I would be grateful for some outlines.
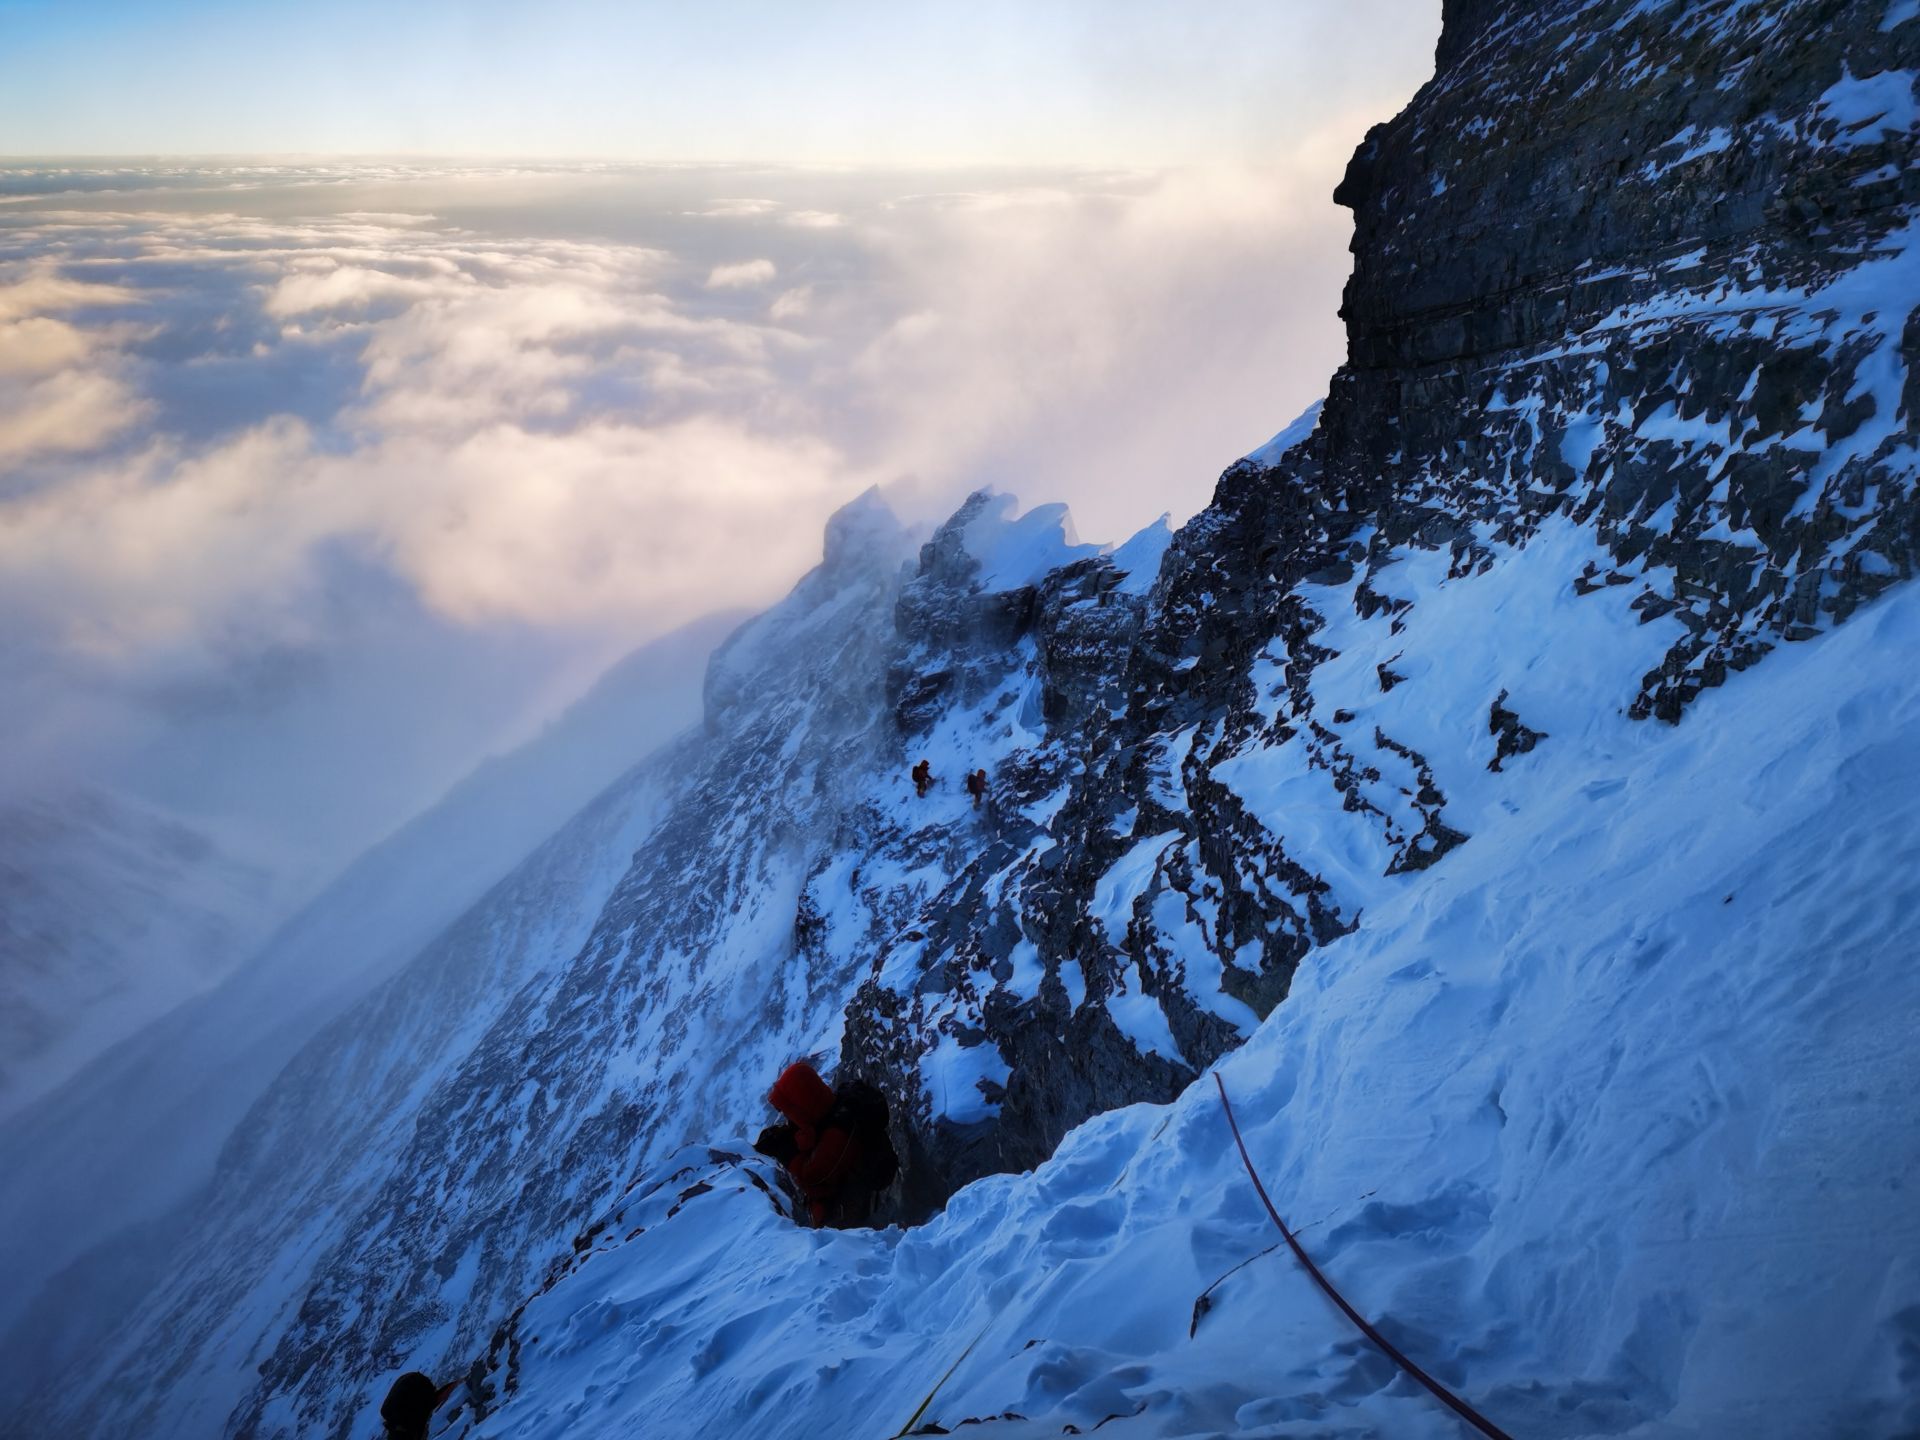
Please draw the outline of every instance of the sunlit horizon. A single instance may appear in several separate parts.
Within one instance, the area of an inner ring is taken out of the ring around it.
[[[10,152],[47,156],[397,155],[863,163],[1165,164],[1196,160],[1264,161],[1293,133],[1335,116],[1388,114],[1424,76],[1438,30],[1439,4],[1368,0],[1342,5],[1227,0],[1204,7],[1172,7],[1149,0],[1066,0],[1042,8],[1009,0],[891,7],[841,0],[801,8],[760,0],[729,0],[703,7],[560,0],[533,13],[507,4],[430,0],[400,8],[346,0],[324,7],[261,7],[205,0],[55,4],[0,3],[0,40],[9,84],[0,93],[0,129]]]

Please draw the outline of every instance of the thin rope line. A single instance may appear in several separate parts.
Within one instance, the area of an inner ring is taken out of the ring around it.
[[[892,1439],[900,1440],[912,1431],[943,1387],[985,1335],[992,1324],[991,1320],[962,1352],[923,1400],[912,1416]]]
[[[1244,1165],[1264,1206],[1290,1248],[1317,1284],[1359,1330],[1407,1374],[1491,1440],[1513,1440],[1507,1434],[1425,1372],[1387,1339],[1344,1299],[1306,1253],[1277,1211],[1252,1162],[1236,1120],[1221,1076],[1216,1070],[1215,1077],[1223,1107]]]

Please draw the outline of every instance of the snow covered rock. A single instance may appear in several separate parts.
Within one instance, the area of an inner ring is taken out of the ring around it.
[[[1351,353],[1323,405],[1223,476],[1213,505],[1175,537],[1144,604],[1115,629],[1087,683],[1109,706],[1035,660],[1075,727],[1049,733],[1007,767],[1070,777],[1042,832],[1019,838],[1016,858],[984,851],[884,959],[851,1013],[844,1062],[920,1106],[921,1175],[945,1188],[1049,1155],[1070,1127],[1115,1104],[1168,1097],[1249,1034],[1286,994],[1295,967],[1526,797],[1539,753],[1573,743],[1614,712],[1677,722],[1698,695],[1782,644],[1814,637],[1913,572],[1920,529],[1914,418],[1920,342],[1920,138],[1913,115],[1915,26],[1882,7],[1567,1],[1449,6],[1439,73],[1401,116],[1369,133],[1336,197],[1357,212],[1356,268],[1345,297]],[[943,1141],[945,1100],[926,1078],[930,1062],[986,1096]]]
[[[1490,816],[1472,844],[1402,886],[1356,931],[1305,957],[1288,1001],[1219,1069],[1259,1174],[1319,1265],[1393,1341],[1513,1436],[1892,1440],[1919,1425],[1920,1255],[1910,1201],[1920,1170],[1911,1124],[1920,982],[1906,934],[1920,891],[1920,671],[1877,662],[1920,643],[1920,591],[1906,586],[1830,635],[1732,678],[1677,729],[1610,714],[1534,757],[1526,805]],[[579,1440],[618,1435],[889,1436],[930,1398],[913,1434],[1322,1437],[1454,1440],[1471,1432],[1361,1340],[1286,1252],[1253,1191],[1210,1080],[1168,1104],[1117,1109],[1078,1127],[1034,1173],[981,1180],[920,1228],[832,1233],[795,1228],[774,1171],[734,1139],[666,1156],[591,1218],[474,1357],[439,1433],[449,1440]],[[370,1411],[386,1377],[356,1397]]]

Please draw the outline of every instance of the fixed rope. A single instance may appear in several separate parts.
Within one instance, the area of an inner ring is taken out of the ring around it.
[[[906,1423],[894,1436],[892,1440],[898,1440],[909,1435],[917,1425],[940,1391],[985,1335],[993,1323],[991,1319],[935,1384]]]
[[[1216,1070],[1215,1077],[1224,1110],[1243,1163],[1261,1201],[1289,1247],[1311,1277],[1353,1324],[1403,1371],[1490,1440],[1513,1440],[1510,1436],[1422,1370],[1351,1306],[1314,1263],[1277,1211],[1252,1162],[1236,1120],[1222,1078]]]

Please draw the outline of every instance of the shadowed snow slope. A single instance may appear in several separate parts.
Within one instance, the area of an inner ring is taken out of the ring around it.
[[[1386,900],[1364,928],[1303,961],[1289,1001],[1220,1068],[1263,1178],[1313,1254],[1389,1336],[1515,1436],[1858,1436],[1910,1434],[1920,1415],[1911,1365],[1920,1336],[1920,1160],[1911,1133],[1920,988],[1907,928],[1920,905],[1920,672],[1881,661],[1920,645],[1920,596],[1907,590],[1832,635],[1732,681],[1677,731],[1610,717],[1540,758],[1524,806],[1487,819],[1474,844]],[[1124,1436],[1460,1436],[1460,1423],[1362,1343],[1282,1248],[1246,1179],[1210,1081],[1168,1106],[1136,1106],[1087,1122],[1035,1174],[979,1181],[917,1230],[825,1234],[794,1229],[759,1158],[689,1150],[645,1176],[500,1334],[442,1435],[550,1440],[621,1436],[888,1436],[964,1351],[924,1421],[1009,1440],[1092,1430]],[[1227,1271],[1193,1329],[1196,1298]]]
[[[752,1103],[767,1063],[833,1025],[846,980],[789,960],[809,846],[834,833],[842,773],[881,775],[872,759],[885,668],[876,659],[909,537],[871,497],[845,509],[827,533],[826,558],[784,604],[742,626],[715,652],[706,677],[706,723],[619,778],[382,983],[294,1052],[224,1145],[212,1183],[158,1226],[95,1250],[51,1284],[8,1345],[5,1369],[27,1422],[156,1437],[259,1432],[240,1406],[252,1388],[304,1382],[346,1434],[358,1420],[330,1381],[420,1350],[457,1354],[490,1331],[576,1224],[582,1200],[624,1181],[637,1164]],[[784,1006],[733,977],[783,966]],[[604,958],[643,944],[641,963],[610,984]],[[64,1423],[39,1420],[45,1406],[78,1412]],[[96,1331],[72,1333],[91,1305]]]
[[[387,979],[615,777],[696,720],[705,657],[740,617],[715,615],[642,648],[620,662],[534,740],[484,763],[436,804],[353,864],[218,987],[189,1001],[95,1060],[61,1089],[0,1123],[0,1274],[0,1328],[12,1322],[60,1268],[125,1227],[161,1216],[210,1180],[220,1149],[271,1080],[326,1022]],[[63,1323],[49,1326],[44,1312],[27,1337],[8,1344],[0,1369],[0,1394],[33,1370],[16,1362],[83,1310],[71,1277],[55,1285],[50,1307]],[[123,1274],[138,1268],[132,1254],[169,1248],[160,1240],[124,1246],[102,1269]],[[126,1301],[115,1298],[103,1307],[111,1319]],[[616,863],[595,851],[595,864]]]
[[[90,788],[71,787],[0,804],[0,1121],[51,1091],[96,1056],[191,996],[222,980],[250,952],[289,903],[286,885],[276,870],[175,815],[130,797]]]

